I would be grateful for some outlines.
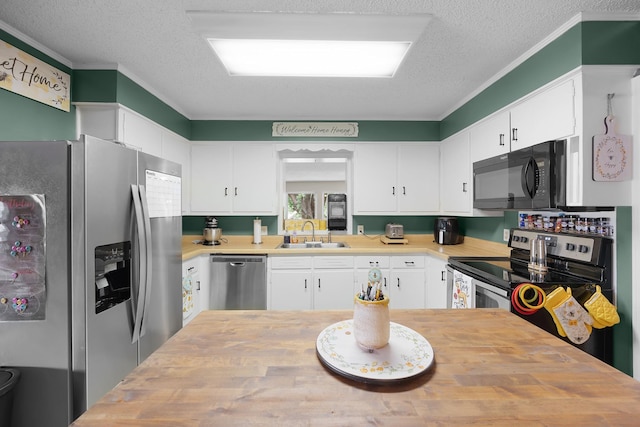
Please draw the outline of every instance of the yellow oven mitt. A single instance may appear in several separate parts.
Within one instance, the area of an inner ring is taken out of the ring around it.
[[[620,322],[620,319],[616,307],[601,293],[601,288],[598,284],[596,287],[596,291],[584,305],[593,319],[593,327],[600,329],[612,326]]]
[[[571,290],[569,287],[566,291],[569,297],[553,309],[565,332],[568,339],[575,344],[581,344],[585,342],[589,339],[592,329],[593,319],[589,314],[578,302],[571,294]]]
[[[546,296],[546,301],[544,307],[550,314],[556,326],[559,335],[566,338],[566,333],[562,325],[553,309],[561,304],[570,298],[570,296],[563,287],[558,287]]]

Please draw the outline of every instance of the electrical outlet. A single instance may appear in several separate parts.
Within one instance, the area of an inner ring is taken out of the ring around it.
[[[510,234],[510,230],[508,229],[503,229],[503,240],[506,242],[510,241],[509,240]]]
[[[364,235],[364,225],[358,225],[357,228],[357,234],[360,235]]]

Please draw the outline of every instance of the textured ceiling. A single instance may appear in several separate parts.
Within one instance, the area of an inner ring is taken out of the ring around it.
[[[73,68],[117,68],[190,119],[312,120],[440,120],[521,56],[581,12],[617,16],[621,13],[634,13],[637,20],[640,15],[640,2],[636,0],[394,0],[127,0],[1,0],[0,5],[0,20],[9,25],[0,28],[16,30],[61,56]],[[264,77],[230,77],[203,38],[195,32],[187,15],[186,10],[204,10],[216,12],[273,12],[383,14],[397,15],[425,13],[431,15],[431,20],[393,79],[290,78]]]

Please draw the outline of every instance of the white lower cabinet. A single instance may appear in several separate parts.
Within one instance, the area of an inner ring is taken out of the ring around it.
[[[313,284],[314,288],[313,297],[313,309],[349,309],[353,308],[354,260],[352,256],[315,256],[313,259]]]
[[[421,308],[425,308],[425,282],[426,278],[425,269],[425,256],[390,256],[390,281],[389,286],[390,308],[406,309]]]
[[[312,291],[313,272],[312,271],[312,258],[307,256],[297,256],[295,257],[269,257],[269,281],[270,287],[268,308],[275,310],[308,310],[313,308]]]
[[[270,257],[270,288],[269,309],[278,310],[340,309],[349,309],[353,307],[353,297],[354,265],[352,256],[296,256],[292,257]]]
[[[426,308],[447,308],[447,293],[446,270],[447,261],[436,257],[427,256],[427,260],[426,295]]]
[[[427,268],[430,257],[422,255],[360,255],[356,256],[297,256],[269,257],[269,300],[268,309],[279,310],[338,309],[352,309],[354,295],[367,285],[370,268],[379,268],[382,274],[382,290],[390,299],[390,308],[407,309],[419,309],[429,306],[427,288]],[[443,298],[437,294],[430,295],[436,305],[440,306],[446,298],[446,283],[444,283]]]
[[[190,322],[194,318],[202,311],[208,309],[209,291],[209,270],[208,255],[196,257],[183,261],[182,266],[183,326]]]

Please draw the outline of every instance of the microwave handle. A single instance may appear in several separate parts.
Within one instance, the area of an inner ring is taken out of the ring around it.
[[[534,158],[529,158],[524,167],[522,171],[521,177],[521,181],[522,187],[526,194],[528,194],[531,199],[533,199],[536,193],[537,189],[536,175],[537,165]]]

